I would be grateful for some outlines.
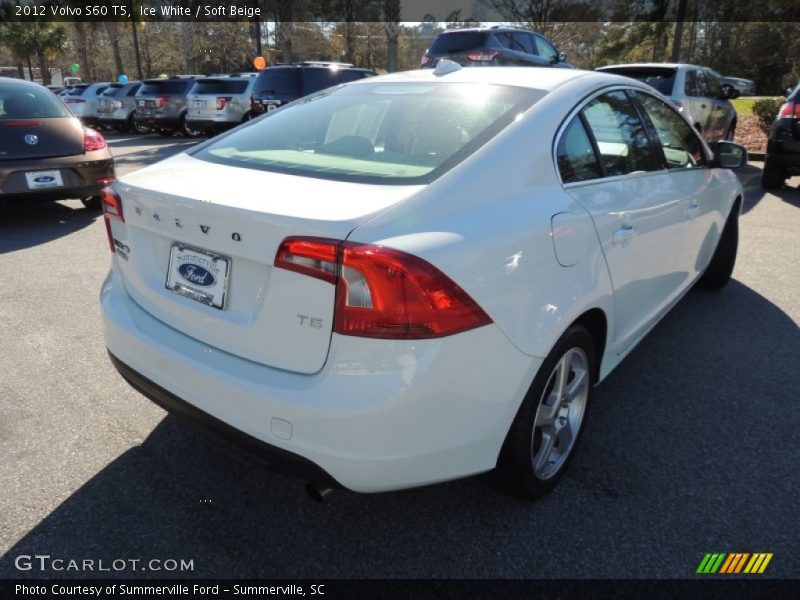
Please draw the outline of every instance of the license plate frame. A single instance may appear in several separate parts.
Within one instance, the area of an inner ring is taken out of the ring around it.
[[[25,176],[27,184],[29,190],[36,190],[63,187],[64,185],[63,178],[60,169],[54,169],[52,170],[44,170],[25,172]],[[49,178],[49,180],[43,181],[38,181],[44,178]]]
[[[232,264],[232,259],[219,253],[179,242],[173,242],[170,247],[169,261],[165,283],[165,288],[177,294],[218,310],[224,310],[228,297],[228,289]],[[209,276],[213,279],[213,283],[208,283]]]

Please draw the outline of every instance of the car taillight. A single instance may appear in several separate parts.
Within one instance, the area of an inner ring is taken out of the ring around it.
[[[161,108],[166,105],[166,103],[170,100],[170,96],[160,96],[156,98],[156,106],[157,108]]]
[[[780,107],[778,115],[779,118],[800,118],[800,104],[790,103],[785,103]]]
[[[431,62],[431,58],[426,54],[425,54],[421,56],[420,65],[423,66]]]
[[[481,51],[473,51],[468,54],[468,59],[472,61],[477,62],[491,61],[501,53],[495,50],[483,50]]]
[[[415,256],[385,247],[317,238],[287,238],[281,245],[275,258],[275,266],[317,278],[337,286],[333,332],[345,335],[389,339],[423,339],[447,336],[490,323],[491,319],[459,286],[432,265]]]
[[[113,220],[125,222],[122,204],[121,197],[110,188],[106,187],[101,192],[101,205],[105,223],[110,249],[113,254],[115,251],[115,245],[110,223]]]
[[[217,97],[216,100],[216,110],[223,110],[227,103],[231,101],[232,97]]]
[[[99,150],[106,148],[106,142],[103,136],[98,132],[88,128],[84,128],[84,152],[87,152]]]

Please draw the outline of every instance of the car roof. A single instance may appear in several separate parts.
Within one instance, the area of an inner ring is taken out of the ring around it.
[[[36,86],[41,87],[41,84],[38,83],[12,77],[0,76],[0,82],[5,84],[10,83],[14,84],[32,86]]]
[[[411,82],[429,82],[433,81],[467,83],[480,83],[524,87],[546,91],[552,90],[566,82],[591,75],[615,82],[628,85],[631,80],[625,77],[588,71],[547,67],[494,67],[488,68],[466,67],[438,76],[435,69],[424,69],[400,72],[374,77],[353,82],[347,85],[360,85],[394,81]]]
[[[489,26],[485,27],[477,27],[446,30],[438,35],[446,35],[465,32],[479,32],[483,33],[500,32],[514,32],[539,33],[535,31],[519,27],[507,26]]]

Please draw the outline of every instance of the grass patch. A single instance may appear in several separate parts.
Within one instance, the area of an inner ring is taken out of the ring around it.
[[[782,102],[786,99],[782,96],[766,97],[759,97],[747,98],[742,97],[731,100],[734,107],[739,115],[753,115],[752,107],[755,102],[760,99],[774,99]]]

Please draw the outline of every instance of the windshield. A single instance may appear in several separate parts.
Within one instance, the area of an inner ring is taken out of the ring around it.
[[[617,68],[602,68],[601,71],[613,73],[632,78],[649,85],[668,97],[672,94],[675,80],[676,69],[672,68],[652,67],[619,67]]]
[[[63,104],[50,91],[43,87],[24,85],[4,84],[0,83],[0,120],[43,118],[64,118],[72,116]]]
[[[469,156],[544,95],[543,91],[514,87],[459,83],[372,83],[331,88],[291,104],[200,148],[193,153],[196,158],[222,164],[345,181],[402,184],[428,183]]]
[[[248,85],[248,81],[231,79],[229,80],[213,79],[207,80],[199,80],[191,92],[195,94],[240,94],[245,92]]]

